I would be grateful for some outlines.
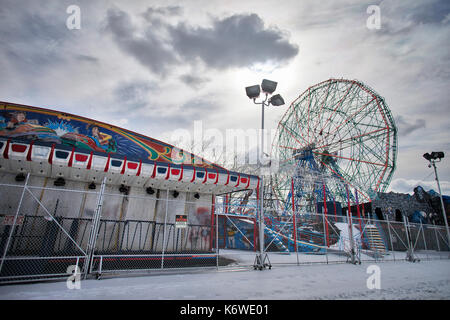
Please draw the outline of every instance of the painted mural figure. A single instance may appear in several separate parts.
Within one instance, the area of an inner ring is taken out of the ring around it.
[[[97,146],[103,149],[107,152],[115,152],[116,150],[116,146],[114,138],[113,140],[111,135],[104,133],[100,132],[98,127],[94,126],[91,130],[91,138],[96,142]]]
[[[22,111],[18,111],[8,115],[6,115],[10,117],[8,121],[5,117],[1,117],[3,118],[3,124],[4,124],[3,128],[10,131],[16,130],[19,126],[27,124],[38,124],[38,120],[28,120],[26,117],[26,113]]]
[[[50,141],[60,143],[60,141],[55,131],[47,127],[40,125],[38,120],[34,119],[27,119],[26,113],[23,111],[18,111],[11,113],[4,113],[0,118],[0,136],[4,136],[22,138],[34,140],[37,139],[46,141]]]
[[[93,126],[90,130],[90,135],[86,135],[75,132],[68,132],[64,134],[61,138],[63,143],[74,146],[95,151],[106,152],[110,152],[115,153],[117,150],[117,144],[111,135],[104,133],[100,132],[98,126]],[[89,126],[88,124],[86,131],[89,132]]]
[[[227,231],[228,245],[229,248],[235,248],[235,238],[236,232],[235,228],[231,227],[229,227]]]

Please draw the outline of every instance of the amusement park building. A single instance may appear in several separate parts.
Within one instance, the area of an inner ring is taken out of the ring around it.
[[[0,216],[14,216],[22,192],[21,188],[13,189],[14,185],[23,185],[26,175],[30,174],[27,185],[35,190],[35,196],[24,197],[22,207],[27,216],[46,216],[44,208],[55,216],[91,219],[96,209],[98,195],[94,192],[105,180],[102,219],[152,221],[157,223],[174,222],[176,215],[185,215],[191,224],[205,224],[212,220],[213,195],[258,188],[259,177],[227,170],[202,158],[163,142],[109,124],[62,112],[0,101],[0,196]]]

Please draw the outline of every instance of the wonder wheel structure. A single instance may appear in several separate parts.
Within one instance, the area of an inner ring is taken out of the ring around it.
[[[359,197],[359,201],[369,201],[376,197],[377,192],[385,191],[390,182],[396,166],[397,144],[397,129],[390,111],[384,99],[371,88],[359,81],[340,79],[330,79],[310,87],[293,102],[279,122],[276,137],[272,147],[272,156],[279,158],[279,169],[273,176],[273,191],[277,198],[284,203],[286,209],[296,202],[307,210],[315,202],[325,199],[346,203],[349,198]]]

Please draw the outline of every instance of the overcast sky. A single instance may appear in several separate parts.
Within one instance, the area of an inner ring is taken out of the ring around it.
[[[333,77],[361,80],[384,97],[392,112],[399,130],[399,143],[397,169],[391,187],[396,192],[410,192],[419,182],[427,189],[436,189],[433,175],[422,156],[424,152],[443,151],[448,155],[438,166],[442,187],[450,194],[449,90],[450,84],[450,1],[315,1],[269,1],[265,0],[251,1],[87,1],[37,1],[0,0],[0,100],[60,110],[111,123],[165,141],[175,129],[193,130],[194,120],[203,120],[203,129],[260,128],[260,110],[248,100],[243,87],[259,83],[264,77],[278,82],[277,92],[282,93],[287,106],[267,109],[265,126],[273,129],[290,103],[310,86]],[[71,4],[80,7],[81,29],[67,29],[66,22],[69,16],[66,10]],[[381,29],[368,29],[366,22],[370,15],[366,11],[369,5],[379,5],[381,17]]]

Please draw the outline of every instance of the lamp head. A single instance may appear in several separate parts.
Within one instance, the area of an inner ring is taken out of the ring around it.
[[[432,158],[435,159],[439,159],[444,158],[444,152],[432,152],[431,155]]]
[[[247,96],[251,99],[254,99],[259,97],[260,93],[260,86],[258,85],[253,85],[255,86],[250,86],[245,88]]]
[[[429,161],[434,160],[438,160],[436,159],[442,160],[440,159],[444,158],[444,152],[431,152],[431,155],[430,153],[426,153],[422,156],[427,160]]]
[[[424,155],[423,153],[423,157],[427,160],[429,161],[433,158],[432,157],[429,153],[425,153]]]
[[[273,106],[280,106],[285,104],[285,102],[283,98],[282,98],[280,94],[279,94],[272,96],[269,101]]]
[[[272,81],[270,80],[264,79],[262,82],[261,87],[263,92],[270,94],[271,94],[275,91],[277,86],[277,82]]]

